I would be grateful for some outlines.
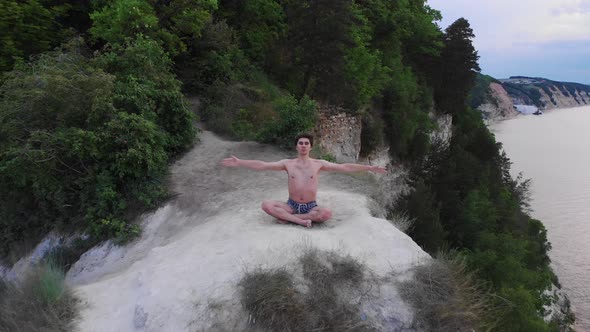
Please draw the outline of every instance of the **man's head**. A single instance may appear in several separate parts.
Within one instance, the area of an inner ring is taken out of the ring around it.
[[[298,135],[295,139],[295,144],[296,146],[302,143],[299,142],[301,141],[299,140],[304,139],[302,142],[306,142],[305,141],[306,138],[309,143],[310,149],[313,145],[313,136],[310,134],[305,133]],[[306,143],[303,143],[304,144]]]
[[[302,154],[304,155],[308,155],[313,145],[313,136],[309,134],[301,134],[296,137],[295,142],[296,148],[300,155]]]

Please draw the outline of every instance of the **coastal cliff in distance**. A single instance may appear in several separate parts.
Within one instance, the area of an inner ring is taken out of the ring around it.
[[[520,76],[512,76],[508,79],[504,79],[500,80],[503,86],[511,97],[515,105],[530,105],[535,106],[539,109],[544,110],[559,108],[567,108],[588,105],[590,102],[590,86],[578,83],[552,81],[544,78],[535,78]]]
[[[513,117],[519,114],[515,106],[512,98],[505,89],[501,82],[488,75],[477,74],[475,84],[469,96],[469,103],[472,108],[477,109],[481,112],[483,117],[486,122],[492,122]]]
[[[496,79],[490,76],[479,74],[476,79],[475,85],[471,92],[470,99],[470,107],[480,110],[485,120],[494,121],[510,118],[520,113],[530,114],[538,110],[546,110],[584,106],[590,104],[590,86],[578,83],[564,82],[555,81],[543,78],[536,78],[520,76],[512,76],[508,79]]]

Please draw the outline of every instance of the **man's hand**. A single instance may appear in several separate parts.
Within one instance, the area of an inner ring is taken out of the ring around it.
[[[223,159],[221,162],[222,165],[228,167],[238,167],[240,159],[232,155],[230,156],[232,157]]]
[[[370,172],[371,171],[377,173],[378,173],[382,174],[387,172],[387,169],[385,167],[377,166],[371,166]]]

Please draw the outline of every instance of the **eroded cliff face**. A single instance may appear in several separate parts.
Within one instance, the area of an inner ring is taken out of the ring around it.
[[[568,108],[587,105],[590,101],[590,95],[585,91],[580,91],[576,90],[572,93],[568,92],[566,96],[564,92],[555,85],[550,85],[548,88],[551,93],[551,96],[543,89],[537,87],[541,95],[540,101],[546,106],[540,108],[547,110],[561,108]]]
[[[512,99],[502,85],[498,83],[492,82],[489,86],[490,97],[487,102],[477,107],[483,113],[484,118],[488,123],[510,118],[511,118],[519,114],[515,108]]]
[[[322,106],[319,110],[319,121],[314,131],[315,143],[322,151],[331,155],[339,162],[355,162],[358,160],[361,147],[361,141],[362,121],[360,115],[353,115],[346,113],[343,109],[332,106]]]
[[[514,76],[510,78],[501,80],[502,84],[508,93],[515,105],[525,105],[534,106],[542,110],[547,110],[559,108],[568,108],[588,105],[590,102],[590,86],[578,83],[562,82],[555,81],[543,78],[538,78],[518,76]]]

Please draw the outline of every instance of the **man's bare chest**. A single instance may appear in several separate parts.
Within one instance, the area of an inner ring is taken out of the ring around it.
[[[307,167],[303,166],[293,165],[292,167],[288,167],[287,170],[290,179],[297,180],[308,180],[306,181],[317,179],[319,171],[318,167],[308,166]]]

